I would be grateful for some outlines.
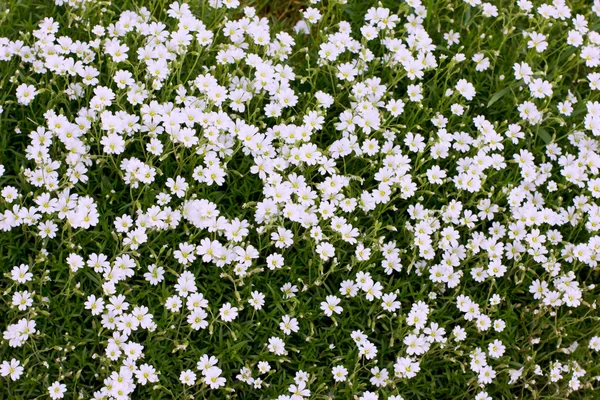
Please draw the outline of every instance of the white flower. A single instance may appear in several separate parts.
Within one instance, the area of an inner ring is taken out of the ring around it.
[[[547,49],[548,44],[546,40],[546,36],[540,33],[533,32],[529,34],[528,48],[533,48],[539,53],[543,52]]]
[[[180,373],[180,377],[179,378],[182,384],[189,386],[191,386],[195,385],[196,381],[196,375],[193,371],[189,370],[185,370]]]
[[[25,105],[29,105],[30,103],[35,97],[39,93],[33,85],[22,84],[17,87],[16,93],[17,99],[20,104]]]
[[[58,382],[54,382],[48,389],[49,395],[53,400],[59,399],[62,399],[67,390],[66,385],[61,383],[57,381]]]
[[[287,352],[285,348],[285,344],[282,339],[281,339],[277,337],[271,337],[268,341],[268,350],[273,353],[277,355],[283,355],[287,354]]]
[[[102,298],[98,298],[97,299],[95,295],[91,295],[87,297],[87,300],[84,305],[86,309],[92,310],[91,311],[93,316],[94,315],[99,315],[103,312],[104,308],[104,301]]]
[[[488,352],[489,356],[493,358],[497,358],[502,357],[505,351],[505,347],[501,341],[496,339],[496,340],[489,344],[488,348]]]
[[[471,83],[464,79],[460,79],[457,83],[455,87],[458,92],[466,99],[471,101],[474,97],[476,92],[474,87]]]
[[[221,319],[226,322],[230,322],[237,318],[238,313],[238,309],[235,307],[233,307],[230,303],[225,303],[220,309],[219,311]]]
[[[600,337],[596,336],[595,336],[591,338],[589,342],[589,348],[596,351],[600,351]]]
[[[282,322],[280,322],[280,329],[285,333],[283,334],[289,335],[293,332],[298,332],[299,328],[298,320],[287,315],[282,316]]]
[[[13,358],[9,361],[3,361],[0,365],[0,376],[5,377],[9,376],[12,381],[17,381],[21,376],[24,370],[24,368],[21,364],[19,360]]]
[[[303,14],[306,21],[312,24],[314,24],[318,22],[321,18],[322,17],[320,13],[317,9],[310,7],[305,10]]]
[[[330,317],[334,314],[332,313],[339,314],[343,311],[342,307],[338,305],[341,301],[338,297],[329,295],[331,296],[326,296],[326,301],[322,302],[321,303],[321,309],[325,314],[325,315]]]
[[[222,372],[221,369],[215,366],[206,369],[202,372],[204,377],[203,380],[204,383],[210,386],[211,389],[217,389],[224,386],[226,382],[225,378],[220,376]]]

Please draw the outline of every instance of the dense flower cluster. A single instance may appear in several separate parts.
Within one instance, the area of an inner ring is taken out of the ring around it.
[[[3,253],[6,277],[0,374],[8,380],[26,382],[44,375],[45,394],[56,400],[77,392],[81,398],[124,400],[142,395],[192,398],[214,390],[282,400],[313,398],[409,399],[433,377],[445,376],[446,398],[501,399],[507,391],[515,396],[585,396],[598,388],[600,337],[597,307],[600,248],[600,98],[600,32],[600,2],[572,7],[562,0],[541,4],[520,0],[507,8],[476,0],[457,2],[444,11],[456,18],[439,18],[419,0],[405,1],[397,11],[375,4],[356,22],[336,19],[345,2],[308,6],[293,29],[274,32],[266,18],[235,0],[212,0],[199,11],[184,3],[172,3],[160,18],[145,7],[117,14],[110,22],[92,25],[83,17],[67,30],[52,16],[42,19],[28,40],[0,38],[0,61],[21,69],[11,79],[11,98],[0,110],[6,126],[32,112],[31,122],[18,122],[7,141],[25,140],[22,167],[2,161],[0,227],[8,242],[33,243],[27,252]],[[43,355],[53,333],[52,304],[62,300],[80,311],[85,333],[79,340],[48,348],[56,361]],[[57,5],[83,16],[93,4],[86,1],[56,1]],[[504,36],[485,34],[489,24]],[[75,347],[94,345],[93,355]],[[77,357],[68,371],[66,357]]]

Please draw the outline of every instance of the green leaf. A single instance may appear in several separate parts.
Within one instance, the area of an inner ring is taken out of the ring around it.
[[[539,136],[543,139],[546,144],[550,143],[552,141],[552,137],[548,132],[547,130],[541,127],[540,126],[537,132],[538,136]]]
[[[488,108],[496,102],[506,94],[510,91],[511,87],[509,86],[507,86],[507,87],[497,92],[492,96],[488,102],[487,106]]]

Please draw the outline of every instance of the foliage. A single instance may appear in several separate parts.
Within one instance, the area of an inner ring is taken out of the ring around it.
[[[597,309],[600,244],[599,174],[600,2],[443,1],[261,1],[216,0],[173,3],[162,1],[11,0],[0,4],[0,218],[1,299],[0,398],[165,399],[215,398],[316,399],[423,399],[594,398],[599,376],[600,325]]]

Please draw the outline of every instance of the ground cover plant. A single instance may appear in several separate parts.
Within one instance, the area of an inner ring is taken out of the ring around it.
[[[0,399],[388,399],[600,399],[600,327],[598,310],[600,241],[600,149],[600,1],[369,1],[365,0],[293,1],[196,0],[188,3],[164,1],[9,0],[0,4]]]

